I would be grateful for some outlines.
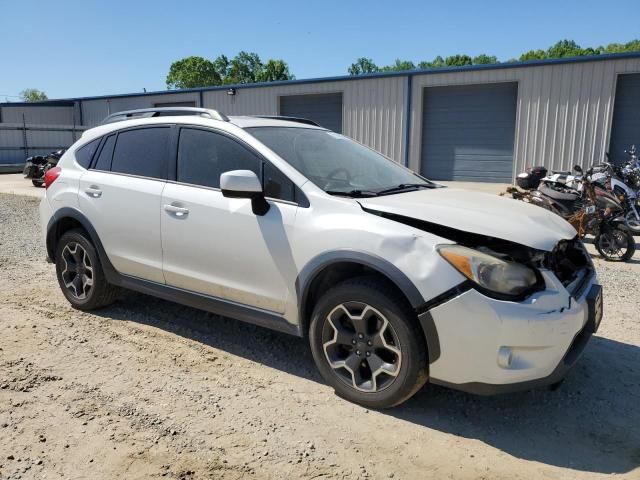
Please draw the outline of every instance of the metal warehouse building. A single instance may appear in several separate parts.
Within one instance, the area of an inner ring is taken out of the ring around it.
[[[178,105],[214,108],[230,115],[288,115],[308,118],[365,144],[433,179],[502,182],[511,182],[516,173],[528,166],[542,164],[553,169],[569,169],[576,163],[586,166],[604,159],[605,152],[610,151],[613,159],[622,158],[624,149],[631,143],[640,142],[640,53],[513,63],[397,72],[185,90],[81,98],[33,103],[0,103],[0,164],[23,163],[26,156],[68,146],[87,128],[97,125],[110,113],[128,109]]]

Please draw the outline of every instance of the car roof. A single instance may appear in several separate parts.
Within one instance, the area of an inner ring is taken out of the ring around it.
[[[326,130],[322,127],[314,124],[312,122],[305,119],[295,119],[288,117],[277,118],[276,116],[271,117],[253,116],[230,116],[229,121],[241,128],[260,127],[285,127],[304,128],[319,129]]]
[[[156,116],[154,117],[138,117],[105,123],[91,128],[85,131],[82,136],[83,143],[86,143],[96,138],[106,134],[127,128],[171,123],[178,124],[208,126],[220,128],[229,125],[243,129],[253,127],[281,127],[300,128],[322,130],[326,130],[325,128],[308,123],[303,119],[251,116],[228,116],[226,121],[204,117],[204,116],[185,114],[187,115]]]

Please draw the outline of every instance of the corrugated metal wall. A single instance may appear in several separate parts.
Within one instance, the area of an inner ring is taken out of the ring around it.
[[[186,93],[172,93],[153,95],[129,96],[105,98],[82,101],[83,124],[90,127],[98,125],[111,113],[127,110],[154,107],[154,103],[161,103],[191,101],[195,102],[195,106],[199,106],[199,92],[188,92]]]
[[[2,105],[1,112],[2,123],[9,123],[14,124],[23,123],[23,115],[26,123],[29,124],[73,125],[74,121],[74,106],[29,106],[25,108],[24,106],[8,106]],[[80,125],[80,120],[78,117],[75,122]]]
[[[576,163],[586,166],[603,159],[609,144],[617,74],[640,72],[640,58],[617,58],[590,61],[501,68],[476,69],[442,73],[417,74],[412,77],[409,165],[417,171],[420,167],[423,91],[425,87],[481,83],[518,82],[517,116],[514,143],[514,175],[531,165],[542,164],[554,169],[567,169]],[[296,83],[236,89],[236,95],[228,95],[226,89],[204,91],[116,97],[81,100],[83,126],[98,125],[110,113],[129,109],[152,107],[156,103],[191,101],[200,106],[201,94],[204,107],[215,108],[231,115],[278,114],[279,96],[339,92],[343,93],[343,133],[402,163],[404,156],[406,75],[357,79]],[[73,121],[73,107],[11,106],[2,105],[2,122],[22,123],[22,112],[29,116],[27,123],[70,125]],[[76,105],[76,122],[80,123],[80,108]]]
[[[22,165],[28,156],[44,154],[62,148],[67,148],[80,137],[84,128],[80,124],[79,103],[72,104],[74,105],[23,106],[2,105],[0,113],[2,120],[0,124],[0,165]]]
[[[508,69],[481,70],[413,76],[412,85],[412,116],[410,166],[419,170],[420,156],[423,88],[430,86],[518,81],[518,104],[516,121],[514,175],[523,170],[528,166],[541,164],[553,169],[570,169],[575,163],[587,166],[604,159],[604,154],[608,149],[617,74],[640,71],[640,58],[534,66]]]
[[[401,161],[403,157],[403,130],[404,126],[403,105],[405,79],[401,77],[373,78],[372,79],[271,86],[242,89],[236,89],[236,95],[228,95],[225,90],[204,92],[204,107],[209,108],[216,108],[230,115],[278,115],[279,95],[293,95],[343,92],[343,133],[348,136],[377,150],[397,161]]]

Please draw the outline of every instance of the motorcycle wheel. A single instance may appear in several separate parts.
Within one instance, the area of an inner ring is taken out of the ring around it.
[[[640,220],[636,218],[635,212],[633,210],[629,210],[625,215],[625,222],[626,226],[630,229],[633,235],[640,235]]]
[[[633,257],[636,248],[635,244],[635,240],[633,236],[629,231],[618,228],[614,228],[609,231],[601,233],[595,237],[594,242],[597,251],[608,261],[618,261],[627,262]]]
[[[43,187],[44,183],[42,180],[37,180],[33,179],[32,182],[33,186],[39,188]]]

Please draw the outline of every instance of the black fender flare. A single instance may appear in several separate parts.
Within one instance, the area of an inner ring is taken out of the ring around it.
[[[70,218],[78,222],[88,234],[92,243],[95,247],[107,280],[116,284],[120,276],[115,269],[108,257],[101,241],[95,229],[89,220],[83,213],[76,209],[71,207],[64,207],[57,210],[49,220],[47,225],[46,244],[47,254],[49,259],[54,260],[55,254],[56,243],[58,239],[57,234],[57,227],[61,221]]]
[[[415,285],[401,270],[390,262],[377,255],[349,249],[342,249],[322,253],[311,259],[301,270],[296,279],[295,285],[298,303],[300,326],[304,325],[307,319],[302,318],[302,314],[309,296],[309,288],[318,274],[328,267],[334,264],[346,262],[362,264],[376,271],[385,276],[399,288],[404,294],[413,308],[416,309],[426,302]]]

